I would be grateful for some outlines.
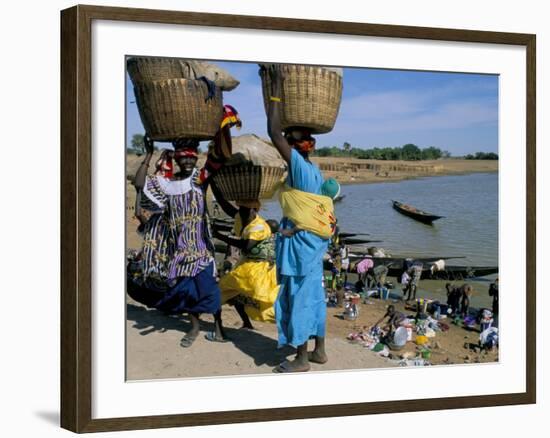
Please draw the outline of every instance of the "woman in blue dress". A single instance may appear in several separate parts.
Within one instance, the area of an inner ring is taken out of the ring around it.
[[[279,348],[287,344],[297,349],[295,360],[285,361],[275,368],[274,372],[303,372],[310,370],[310,362],[325,364],[328,360],[325,348],[326,310],[325,293],[322,283],[323,271],[323,256],[328,249],[329,239],[318,236],[312,232],[298,229],[294,223],[287,218],[283,218],[276,245],[276,261],[280,290],[275,306],[276,321],[278,328],[278,340]],[[323,178],[319,169],[309,159],[309,154],[314,150],[315,140],[308,130],[299,127],[287,129],[283,135],[278,107],[281,103],[282,80],[281,73],[277,65],[268,67],[272,85],[268,114],[268,133],[274,145],[288,165],[287,186],[300,191],[320,195]],[[307,353],[308,341],[312,337],[315,341],[314,351]]]

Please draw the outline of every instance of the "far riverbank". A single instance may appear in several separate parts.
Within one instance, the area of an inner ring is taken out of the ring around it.
[[[424,177],[454,175],[462,175],[474,173],[493,173],[498,172],[498,160],[480,160],[448,159],[413,161],[401,161],[371,160],[343,157],[312,157],[311,160],[318,165],[325,178],[334,178],[342,184],[391,182]],[[128,177],[134,176],[143,158],[128,152],[126,171]],[[205,156],[201,154],[197,165],[200,167],[204,164]],[[151,161],[155,163],[161,152],[156,150]]]
[[[312,161],[319,166],[325,178],[333,177],[342,184],[367,183],[389,182],[424,177],[452,175],[462,175],[474,173],[493,173],[498,172],[498,160],[482,160],[448,159],[413,161],[402,161],[368,160],[354,158],[336,157],[313,157]]]

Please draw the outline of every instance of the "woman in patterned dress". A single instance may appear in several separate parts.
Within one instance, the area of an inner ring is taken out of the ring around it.
[[[230,106],[225,113],[221,128],[215,139],[215,146],[204,168],[199,171],[196,167],[198,140],[181,139],[174,142],[174,158],[179,169],[170,180],[162,175],[146,175],[153,151],[153,142],[145,136],[147,154],[136,174],[134,185],[137,191],[136,216],[141,222],[140,229],[143,234],[143,247],[138,256],[128,264],[127,292],[136,301],[171,314],[189,313],[192,329],[179,341],[182,347],[190,347],[198,335],[200,328],[199,315],[204,312],[215,316],[215,331],[211,340],[222,342],[226,339],[220,320],[221,315],[220,292],[215,276],[214,246],[212,240],[205,203],[205,195],[209,172],[220,167],[223,155],[230,155],[231,147],[230,127],[241,124],[236,111]],[[142,207],[153,214],[147,219],[142,213]]]

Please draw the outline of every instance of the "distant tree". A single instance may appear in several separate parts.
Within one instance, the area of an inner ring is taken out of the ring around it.
[[[145,151],[144,140],[144,136],[141,134],[134,134],[132,137],[131,144],[132,148],[135,152],[136,154],[140,155],[144,153]]]
[[[402,147],[402,158],[405,160],[418,160],[422,159],[421,152],[421,150],[416,145],[412,144],[407,144]]]
[[[351,144],[347,142],[344,142],[343,144],[343,148],[346,154],[350,155],[351,148]]]
[[[442,151],[438,148],[432,146],[421,150],[421,158],[424,160],[433,160],[441,158],[442,154]]]
[[[449,158],[451,157],[451,153],[450,152],[445,150],[446,151],[442,151],[442,153],[441,157],[444,158]]]

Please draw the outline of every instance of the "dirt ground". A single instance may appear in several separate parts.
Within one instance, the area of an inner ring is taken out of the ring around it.
[[[291,347],[277,349],[277,330],[275,324],[254,322],[255,330],[239,329],[241,321],[233,306],[223,306],[223,317],[229,342],[225,343],[212,343],[204,338],[204,334],[213,329],[213,318],[209,315],[201,316],[201,334],[190,348],[179,347],[179,341],[190,327],[188,316],[174,317],[167,316],[156,310],[148,309],[128,298],[127,311],[127,380],[192,377],[221,376],[272,373],[273,368],[286,359],[291,359],[295,352]],[[330,361],[324,365],[312,364],[311,371],[319,371],[392,367],[397,365],[360,346],[349,343],[345,338],[337,335],[331,335],[326,338],[326,346]],[[334,316],[329,308],[329,325]]]
[[[201,317],[201,334],[189,349],[179,347],[179,341],[190,327],[190,323],[186,315],[176,317],[168,316],[154,309],[149,309],[128,298],[127,303],[127,380],[166,378],[220,376],[271,373],[273,368],[286,359],[290,359],[296,353],[291,347],[277,349],[277,332],[275,324],[254,322],[255,330],[240,329],[241,321],[233,307],[226,305],[222,308],[224,323],[230,340],[226,343],[213,343],[206,340],[203,335],[213,329],[213,319],[209,314]],[[370,326],[384,314],[387,305],[394,304],[398,310],[411,315],[415,313],[406,310],[404,302],[392,299],[386,301],[374,298],[360,305],[358,320],[352,321],[343,320],[343,308],[327,307],[327,327],[326,346],[330,361],[323,365],[312,364],[311,371],[319,371],[395,367],[401,358],[413,358],[419,354],[420,348],[413,342],[408,342],[404,349],[390,353],[389,358],[385,358],[367,349],[360,343],[347,341],[348,335]],[[478,343],[479,331],[466,329],[447,322],[451,328],[446,332],[437,332],[436,337],[430,339],[429,347],[431,351],[430,364],[435,365],[491,362],[498,361],[498,350],[483,353],[474,351],[469,348]]]

